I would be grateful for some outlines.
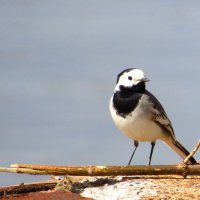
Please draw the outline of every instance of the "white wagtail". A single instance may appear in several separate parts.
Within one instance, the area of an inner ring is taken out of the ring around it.
[[[131,161],[140,141],[143,142],[147,141],[151,143],[151,148],[149,160],[149,165],[151,164],[151,160],[155,144],[157,139],[159,139],[163,141],[183,159],[187,157],[189,153],[177,140],[171,123],[164,109],[154,95],[153,95],[145,89],[145,82],[150,81],[145,76],[142,70],[134,68],[130,68],[123,71],[118,75],[116,84],[113,95],[110,101],[110,111],[114,122],[120,131],[121,131],[134,141],[135,148],[132,154],[128,165],[130,165]],[[192,157],[188,161],[189,164],[197,164],[196,160]]]

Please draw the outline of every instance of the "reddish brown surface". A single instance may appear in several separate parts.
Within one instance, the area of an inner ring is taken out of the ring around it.
[[[49,191],[45,192],[38,192],[26,194],[13,196],[7,197],[7,196],[2,198],[2,200],[35,200],[93,200],[90,198],[85,198],[77,194],[71,193],[72,192],[60,191]]]

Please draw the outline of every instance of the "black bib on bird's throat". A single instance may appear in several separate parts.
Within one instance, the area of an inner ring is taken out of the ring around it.
[[[131,87],[125,87],[121,85],[119,86],[120,90],[115,92],[113,96],[113,105],[119,115],[124,118],[131,113],[135,109],[138,104],[141,97],[144,94],[145,90],[145,83],[143,82],[138,83],[138,84]]]

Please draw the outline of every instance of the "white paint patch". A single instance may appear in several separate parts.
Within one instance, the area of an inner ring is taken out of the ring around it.
[[[86,188],[81,194],[82,196],[95,199],[98,200],[139,200],[146,196],[151,197],[158,195],[155,189],[155,184],[149,181],[143,180],[145,181],[137,180],[126,180],[126,181],[115,183],[117,184],[110,184],[112,185],[105,184],[104,186],[98,187]]]

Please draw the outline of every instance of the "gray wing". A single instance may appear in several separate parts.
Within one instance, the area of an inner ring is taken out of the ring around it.
[[[172,138],[176,140],[175,138],[175,134],[170,120],[167,115],[164,109],[160,103],[155,96],[146,90],[145,93],[149,98],[149,99],[153,106],[152,105],[151,112],[153,115],[152,119],[160,126],[161,126],[161,128],[168,132],[172,137]]]

